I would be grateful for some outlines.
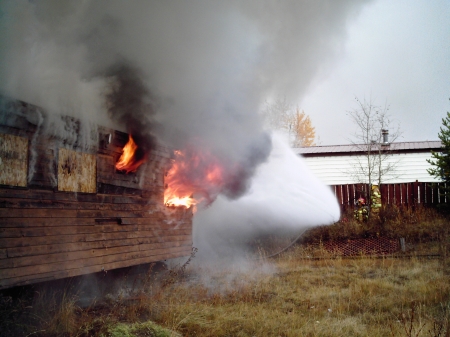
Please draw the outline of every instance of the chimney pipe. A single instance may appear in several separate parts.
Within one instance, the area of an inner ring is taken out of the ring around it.
[[[383,144],[389,144],[388,138],[389,132],[387,129],[383,129],[381,130],[383,139]]]

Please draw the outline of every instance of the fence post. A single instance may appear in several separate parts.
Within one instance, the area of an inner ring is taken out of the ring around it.
[[[393,204],[395,201],[395,186],[394,184],[390,184],[389,187],[389,204]]]
[[[402,203],[408,207],[409,200],[408,199],[408,184],[404,183],[402,183]]]
[[[400,244],[402,253],[403,252],[407,251],[406,250],[405,238],[400,238]]]
[[[343,186],[343,193],[344,209],[346,210],[348,209],[349,203],[348,186],[348,184],[344,185]]]
[[[379,187],[381,195],[381,199],[382,205],[386,205],[388,202],[388,185],[386,184],[381,184]]]
[[[355,203],[355,186],[354,184],[350,184],[348,185],[349,191],[349,197],[348,201],[349,207],[353,208],[353,206]]]

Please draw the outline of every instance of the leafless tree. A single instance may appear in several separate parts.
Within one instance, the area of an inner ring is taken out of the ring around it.
[[[354,147],[364,155],[356,157],[354,169],[350,173],[356,178],[358,182],[372,184],[374,183],[379,185],[390,178],[394,178],[396,174],[396,167],[399,161],[392,158],[391,143],[395,142],[401,135],[400,126],[392,120],[389,110],[389,105],[380,106],[376,105],[370,100],[354,98],[358,104],[356,108],[348,112],[349,117],[357,125],[357,130],[354,135],[354,140],[351,141]],[[389,140],[385,138],[389,133]]]

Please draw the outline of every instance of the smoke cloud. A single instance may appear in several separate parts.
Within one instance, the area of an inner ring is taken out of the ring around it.
[[[368,1],[353,0],[217,1],[206,0],[176,1],[72,0],[2,1],[0,10],[0,93],[40,106],[53,118],[52,132],[64,132],[64,126],[58,131],[58,115],[70,115],[80,119],[80,130],[88,130],[93,125],[101,125],[132,133],[147,152],[159,141],[178,149],[193,148],[214,154],[227,170],[225,187],[210,199],[215,199],[218,193],[222,194],[211,207],[198,213],[194,218],[194,245],[201,249],[200,256],[221,256],[225,251],[244,252],[248,240],[277,233],[296,234],[313,225],[331,223],[339,218],[339,209],[330,191],[311,175],[302,161],[277,138],[272,139],[264,129],[260,112],[266,100],[272,97],[286,97],[287,101],[300,99],[314,80],[342,49],[348,24]]]
[[[203,144],[226,162],[232,162],[246,168],[239,179],[234,179],[224,191],[231,197],[242,195],[248,186],[248,180],[256,168],[269,154],[271,145],[265,132],[258,112],[269,95],[301,96],[317,72],[340,48],[347,21],[356,15],[362,5],[362,1],[214,1],[120,1],[29,1],[3,1],[0,10],[0,42],[3,47],[0,53],[0,90],[3,94],[41,106],[51,114],[63,114],[79,117],[87,130],[90,125],[99,124],[135,133],[140,144],[150,149],[157,139],[175,148],[182,148],[187,144]]]

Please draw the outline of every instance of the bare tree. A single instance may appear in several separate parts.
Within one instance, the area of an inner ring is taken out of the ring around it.
[[[263,113],[267,124],[269,128],[276,130],[289,130],[289,115],[291,114],[292,106],[287,102],[286,97],[282,99],[277,99],[272,102],[266,102],[265,107]]]
[[[263,112],[269,127],[275,130],[280,130],[286,133],[289,139],[290,145],[294,147],[309,146],[315,145],[314,141],[315,137],[315,129],[312,125],[311,119],[304,111],[297,108],[293,109],[292,105],[287,102],[285,98],[281,99],[278,99],[271,103],[266,102],[266,106]]]
[[[364,155],[356,157],[354,169],[351,174],[356,178],[358,182],[379,185],[390,178],[395,177],[395,172],[398,161],[392,159],[391,143],[396,141],[401,135],[400,126],[394,123],[389,113],[389,105],[380,106],[373,104],[372,100],[361,100],[356,97],[357,107],[347,113],[358,128],[354,136],[355,140],[351,143]],[[389,134],[389,139],[386,138]]]

